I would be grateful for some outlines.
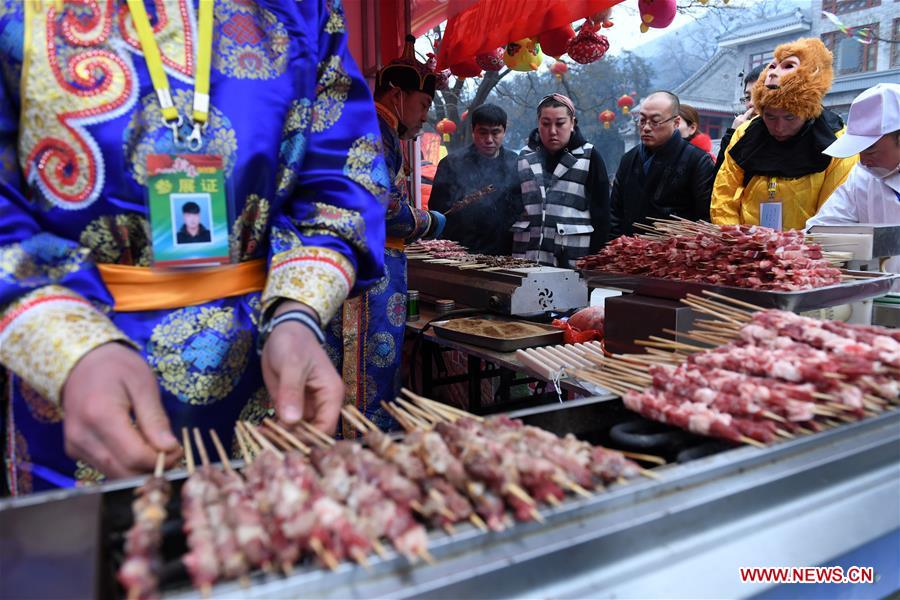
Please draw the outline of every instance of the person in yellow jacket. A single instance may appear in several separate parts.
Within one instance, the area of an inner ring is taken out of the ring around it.
[[[841,117],[822,107],[822,100],[833,82],[832,55],[818,38],[805,38],[776,47],[772,61],[759,77],[752,90],[753,102],[760,116],[745,123],[736,130],[727,149],[725,159],[714,183],[710,212],[714,224],[758,224],[778,229],[802,229],[806,223],[845,180],[858,159],[854,157],[844,159],[827,156],[821,152],[845,132]]]

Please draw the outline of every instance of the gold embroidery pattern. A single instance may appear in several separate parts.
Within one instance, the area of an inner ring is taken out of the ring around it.
[[[270,207],[269,201],[255,194],[250,194],[246,199],[244,208],[233,224],[230,242],[231,257],[236,263],[256,256],[264,239],[269,219]]]
[[[58,207],[69,210],[83,209],[97,199],[105,181],[105,163],[96,143],[85,127],[114,118],[133,105],[136,91],[131,67],[110,45],[109,32],[114,10],[112,2],[76,4],[67,4],[61,18],[51,3],[26,3],[26,26],[32,34],[30,48],[25,48],[27,67],[22,76],[22,104],[19,146],[19,161],[27,179],[34,181],[44,200]]]
[[[385,268],[383,277],[375,282],[366,292],[366,293],[374,295],[378,295],[384,292],[387,288],[391,280],[390,271],[389,269]]]
[[[132,213],[100,216],[89,223],[80,235],[80,243],[89,250],[95,262],[107,264],[117,264],[139,266],[150,266],[152,257],[148,220],[142,215]]]
[[[59,404],[49,401],[37,392],[21,378],[17,378],[19,386],[19,392],[34,419],[42,423],[57,423],[62,421],[63,415],[63,411]]]
[[[65,276],[83,269],[89,256],[89,250],[66,243],[49,234],[40,234],[23,242],[0,247],[0,280],[10,281],[24,287],[34,287],[61,280]]]
[[[351,263],[340,253],[324,248],[300,246],[277,254],[272,258],[267,283],[261,300],[265,311],[277,298],[286,298],[305,303],[316,311],[321,323],[327,323],[332,319],[352,288],[355,281],[355,271]]]
[[[289,251],[297,247],[302,245],[300,238],[294,230],[288,227],[273,225],[270,234],[270,243],[273,254]]]
[[[365,221],[358,212],[322,203],[316,202],[314,206],[313,214],[296,224],[298,230],[307,236],[324,234],[340,238],[350,243],[363,253],[368,252],[368,246],[365,234]]]
[[[258,295],[251,295],[248,301],[249,315],[251,322],[254,327],[258,326],[262,308],[261,297]]]
[[[342,0],[327,0],[326,6],[329,16],[325,26],[325,31],[330,34],[346,32],[345,19],[342,4]]]
[[[261,387],[253,394],[241,411],[238,420],[241,421],[249,421],[255,424],[260,424],[265,417],[274,418],[275,414],[274,406],[268,393],[266,387]],[[234,458],[243,458],[236,438],[232,440],[231,455]]]
[[[279,76],[285,72],[287,64],[289,37],[285,28],[272,13],[252,3],[225,0],[217,3],[215,9],[215,20],[218,25],[214,33],[217,39],[214,43],[217,48],[213,55],[212,67],[229,76],[241,79],[272,79]]]
[[[193,83],[194,63],[194,42],[196,35],[193,27],[194,21],[192,4],[186,0],[177,0],[177,6],[173,5],[172,0],[154,0],[156,20],[153,29],[155,38],[159,47],[162,61],[170,75],[189,83]],[[119,30],[130,50],[142,56],[142,49],[127,5],[123,1],[119,8],[118,18]]]
[[[358,366],[360,338],[359,324],[362,310],[362,301],[359,297],[346,300],[342,307],[342,319],[334,318],[334,322],[340,321],[343,326],[341,331],[335,332],[337,339],[341,341],[342,363],[342,379],[345,385],[344,405],[357,406],[357,401],[359,390],[359,364]],[[347,421],[341,420],[341,434],[346,438],[352,437],[353,429]]]
[[[317,88],[317,95],[313,112],[312,132],[321,132],[333,126],[340,118],[351,87],[351,79],[342,65],[340,56],[334,55],[319,65],[319,74]]]
[[[37,393],[50,401],[58,403],[62,386],[74,365],[88,352],[105,343],[116,341],[132,343],[109,319],[78,294],[60,286],[51,285],[43,287],[23,296],[0,314],[0,363],[26,380]]]
[[[389,175],[380,144],[375,135],[369,134],[356,140],[349,150],[344,168],[344,174],[364,187],[382,203],[386,203],[386,194],[389,183]]]
[[[378,367],[383,368],[390,366],[394,361],[396,354],[395,342],[391,333],[382,331],[373,335],[367,349],[366,357],[367,361]]]
[[[147,348],[148,363],[155,371],[162,386],[185,404],[206,405],[224,399],[238,382],[245,369],[252,343],[252,335],[250,331],[242,327],[232,307],[188,307],[171,313],[153,329]]]
[[[284,194],[290,190],[295,180],[295,169],[299,168],[306,151],[306,134],[312,119],[312,105],[308,99],[294,100],[287,114],[280,147],[280,163],[279,172],[277,178],[279,195]]]
[[[106,479],[105,475],[95,468],[84,462],[79,460],[76,464],[75,478],[79,487],[93,485],[103,483]]]
[[[140,109],[134,112],[124,133],[123,150],[132,175],[139,184],[146,185],[146,161],[149,154],[180,153],[183,149],[174,147],[171,131],[164,123],[159,105],[155,93],[142,97]],[[235,164],[238,146],[235,132],[229,119],[219,110],[211,105],[207,131],[204,137],[203,153],[221,155],[224,160],[225,176],[230,176]],[[172,89],[173,101],[180,114],[192,114],[193,90]]]
[[[391,295],[389,299],[386,311],[386,315],[390,323],[395,327],[399,327],[405,323],[406,317],[406,295],[398,292]]]

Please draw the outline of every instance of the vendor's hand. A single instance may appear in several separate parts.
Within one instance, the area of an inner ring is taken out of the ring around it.
[[[265,384],[273,400],[278,419],[290,425],[303,419],[329,435],[335,431],[344,396],[344,385],[327,355],[312,332],[303,324],[293,321],[285,321],[274,328],[265,343],[262,354],[262,368]],[[278,305],[273,317],[290,310],[302,310],[315,317],[316,313],[306,305],[292,301],[285,301]]]
[[[731,126],[732,129],[737,129],[741,125],[752,118],[756,114],[755,109],[751,108],[744,113],[740,114],[735,117]]]
[[[106,343],[83,355],[71,371],[63,387],[62,396],[64,423],[65,451],[73,459],[82,460],[112,478],[131,476],[152,472],[159,452],[167,452],[167,466],[172,467],[181,455],[181,449],[171,430],[169,421],[162,406],[156,377],[142,357],[134,349],[119,343]],[[136,428],[131,417],[132,412],[136,420]]]

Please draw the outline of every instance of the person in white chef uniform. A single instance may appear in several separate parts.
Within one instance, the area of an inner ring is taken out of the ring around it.
[[[844,184],[837,188],[815,216],[806,222],[807,229],[816,225],[834,225],[855,223],[900,225],[900,83],[879,83],[860,94],[851,105],[846,133],[823,151],[827,155],[843,158],[859,153],[859,162],[853,169]],[[882,267],[886,272],[900,273],[900,256],[893,256]],[[894,292],[900,287],[895,283]]]

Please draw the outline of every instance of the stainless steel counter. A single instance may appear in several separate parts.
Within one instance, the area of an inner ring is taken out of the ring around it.
[[[894,411],[871,419],[764,448],[740,447],[694,461],[654,468],[661,480],[645,479],[626,485],[616,485],[588,499],[570,499],[557,509],[542,510],[547,523],[521,523],[502,533],[483,533],[469,526],[461,526],[453,536],[433,532],[430,547],[436,564],[411,566],[400,557],[372,558],[372,571],[345,563],[333,573],[310,567],[299,568],[291,577],[257,575],[248,589],[235,584],[216,585],[214,598],[405,598],[746,597],[763,590],[763,586],[740,583],[739,566],[813,566],[900,529],[900,412]],[[125,482],[105,488],[57,494],[56,504],[48,496],[0,503],[2,534],[0,597],[21,597],[12,585],[26,575],[41,578],[43,597],[85,597],[53,574],[54,561],[82,561],[85,571],[98,571],[97,557],[82,545],[61,543],[58,531],[65,517],[49,528],[9,530],[6,525],[17,520],[23,508],[52,510],[59,515],[72,496],[92,498],[135,483]],[[165,594],[172,598],[194,598],[200,595],[189,588]],[[30,545],[12,535],[52,538]],[[55,556],[33,551],[39,545],[55,548]],[[100,505],[78,509],[88,516]],[[68,518],[80,518],[77,509]],[[586,400],[577,403],[585,411]]]

